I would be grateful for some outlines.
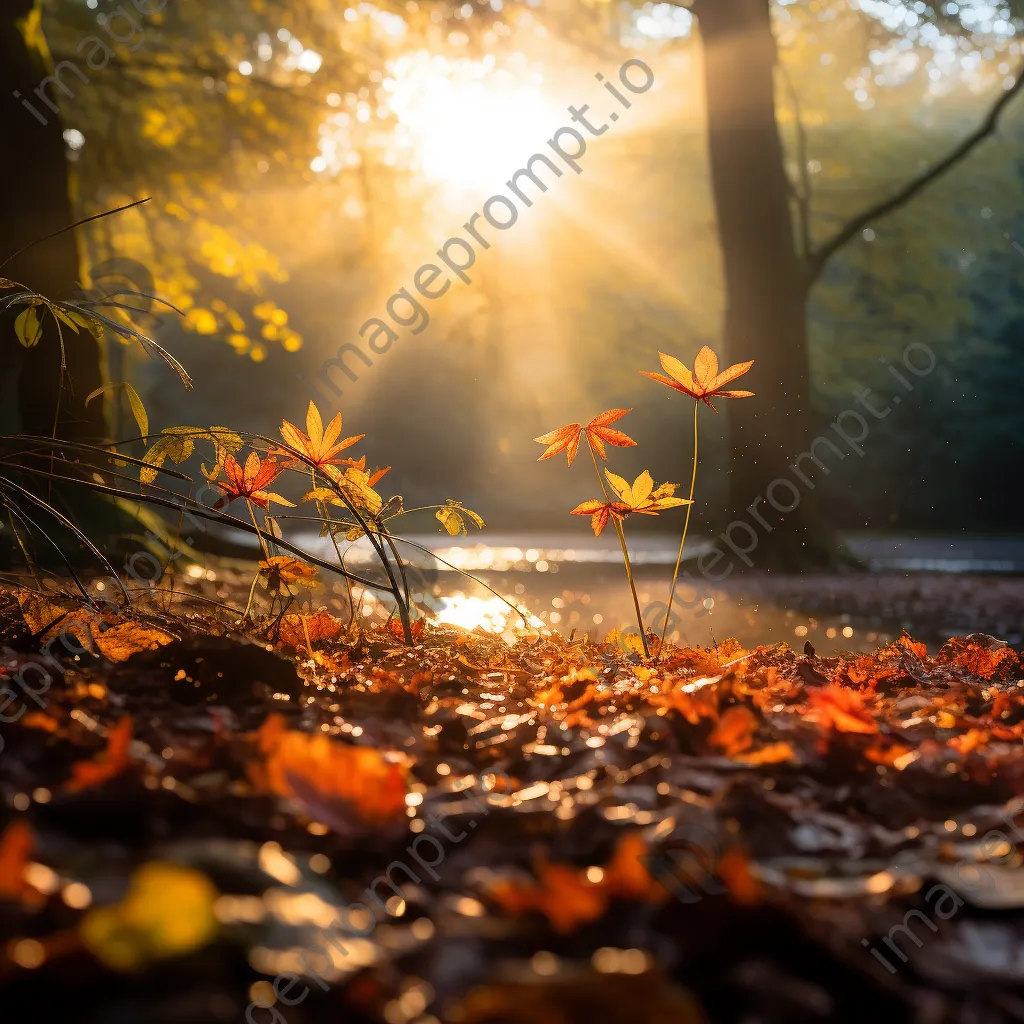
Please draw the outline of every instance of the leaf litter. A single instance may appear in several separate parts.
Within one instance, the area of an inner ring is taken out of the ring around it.
[[[636,635],[565,637],[546,629],[499,635],[428,623],[407,648],[390,627],[352,626],[322,609],[245,630],[193,609],[105,616],[100,631],[71,599],[8,591],[3,596],[5,686],[17,697],[16,678],[63,628],[79,645],[38,698],[7,706],[0,759],[6,820],[0,839],[0,977],[6,987],[73,977],[85,1006],[108,1005],[102,979],[144,973],[156,992],[179,964],[216,956],[220,967],[203,984],[242,1015],[249,986],[291,970],[309,979],[310,1003],[367,1020],[610,1020],[839,1020],[874,1011],[895,1020],[1013,1019],[1023,973],[1010,954],[1024,935],[1024,886],[1013,818],[1024,794],[1024,666],[1015,650],[982,634],[952,639],[933,654],[907,634],[869,654],[823,657],[782,644],[748,650],[729,639],[710,649],[671,646],[647,659]],[[915,911],[932,919],[900,957],[878,941]],[[328,955],[319,986],[302,955],[334,938],[348,954]],[[428,869],[408,852],[426,834],[443,852]],[[946,886],[957,913],[935,916],[927,895]]]

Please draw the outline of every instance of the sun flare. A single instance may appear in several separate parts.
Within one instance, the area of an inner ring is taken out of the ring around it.
[[[456,191],[497,189],[533,152],[537,152],[564,119],[564,113],[543,96],[539,72],[519,78],[506,70],[496,68],[494,58],[456,60],[421,53],[400,57],[384,87],[390,93],[389,104],[412,151],[412,161],[426,176]]]

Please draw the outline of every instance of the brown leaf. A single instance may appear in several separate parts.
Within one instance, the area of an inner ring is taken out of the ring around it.
[[[79,645],[112,661],[119,662],[140,651],[153,650],[170,642],[175,638],[165,631],[132,619],[119,619],[114,611],[108,608],[90,609],[83,604],[68,598],[50,598],[25,590],[19,590],[17,596],[22,614],[28,627],[42,641],[63,634],[74,638]]]
[[[593,1024],[707,1024],[707,1019],[690,993],[671,982],[659,971],[646,970],[633,976],[608,967],[598,971],[580,968],[546,977],[530,972],[505,983],[494,982],[472,988],[450,1019],[469,1024]],[[613,963],[618,963],[618,950],[608,950]],[[637,952],[642,966],[644,955]]]

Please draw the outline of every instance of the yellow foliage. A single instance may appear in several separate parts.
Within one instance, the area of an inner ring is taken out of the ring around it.
[[[218,927],[213,909],[218,892],[208,877],[199,871],[170,863],[151,862],[142,866],[133,874],[127,894],[118,904],[92,909],[82,920],[78,930],[83,944],[96,958],[112,969],[125,971],[135,970],[154,960],[186,954],[202,947],[215,937]]]
[[[185,327],[195,333],[203,335],[211,335],[217,333],[217,320],[212,312],[203,308],[197,308],[190,311],[185,318]]]

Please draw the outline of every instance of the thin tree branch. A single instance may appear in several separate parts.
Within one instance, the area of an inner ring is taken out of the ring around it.
[[[812,284],[820,275],[827,261],[860,231],[869,224],[885,216],[901,207],[971,153],[975,147],[994,132],[1000,117],[1006,107],[1024,86],[1024,69],[1017,76],[1012,86],[1004,91],[990,109],[983,122],[945,157],[910,181],[890,197],[869,208],[856,216],[811,254],[807,261],[807,285]]]
[[[147,197],[128,204],[78,221],[31,241],[9,256],[0,265],[1,270],[9,263],[28,249],[40,243],[89,223],[124,211],[149,202],[151,198]]]

